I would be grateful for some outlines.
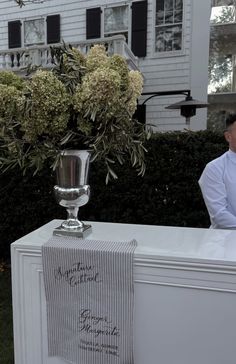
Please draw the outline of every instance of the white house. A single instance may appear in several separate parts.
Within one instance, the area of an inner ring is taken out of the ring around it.
[[[144,92],[152,92],[182,90],[190,90],[193,98],[207,102],[209,39],[210,30],[209,23],[211,7],[211,0],[143,0],[137,1],[103,0],[99,2],[95,0],[57,0],[25,1],[26,5],[21,8],[17,6],[14,0],[0,0],[0,69],[8,68],[17,71],[30,62],[46,65],[50,65],[50,56],[49,47],[62,41],[72,44],[85,51],[92,43],[101,42],[106,42],[110,52],[117,52],[124,55],[132,68],[138,68],[144,76]],[[174,96],[160,96],[150,99],[146,104],[146,122],[155,125],[154,129],[162,131],[175,130],[182,130],[186,127],[185,118],[181,117],[179,110],[165,110],[166,106],[184,99],[183,94]],[[192,117],[190,126],[191,130],[206,129],[207,109],[198,109],[196,116]],[[127,42],[121,38],[120,33],[124,36]],[[141,103],[146,99],[142,97]]]

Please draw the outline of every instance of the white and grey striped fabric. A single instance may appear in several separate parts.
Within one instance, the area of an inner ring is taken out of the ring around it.
[[[133,309],[134,301],[133,278],[133,255],[137,242],[133,240],[129,242],[118,242],[87,240],[69,237],[52,237],[42,248],[43,271],[47,306],[48,348],[49,356],[58,356],[72,363],[79,364],[133,364]]]

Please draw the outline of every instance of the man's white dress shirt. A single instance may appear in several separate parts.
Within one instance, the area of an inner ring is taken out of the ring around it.
[[[221,156],[207,164],[199,180],[199,183],[202,193],[210,218],[212,228],[232,229],[236,229],[236,153],[230,150]]]

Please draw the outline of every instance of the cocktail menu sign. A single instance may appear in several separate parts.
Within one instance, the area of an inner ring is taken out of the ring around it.
[[[47,307],[48,347],[49,356],[57,356],[76,364],[110,364],[133,363],[133,305],[134,301],[133,288],[133,254],[138,242],[134,240],[127,242],[115,242],[86,240],[69,237],[52,237],[43,247],[42,252],[44,281]]]

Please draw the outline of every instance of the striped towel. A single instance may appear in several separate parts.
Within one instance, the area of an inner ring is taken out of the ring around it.
[[[49,356],[58,356],[72,363],[85,364],[133,364],[133,306],[134,302],[133,285],[133,255],[137,242],[133,240],[129,242],[117,242],[86,240],[70,237],[58,237],[54,236],[42,248],[43,269],[47,309],[48,343],[48,350]]]

